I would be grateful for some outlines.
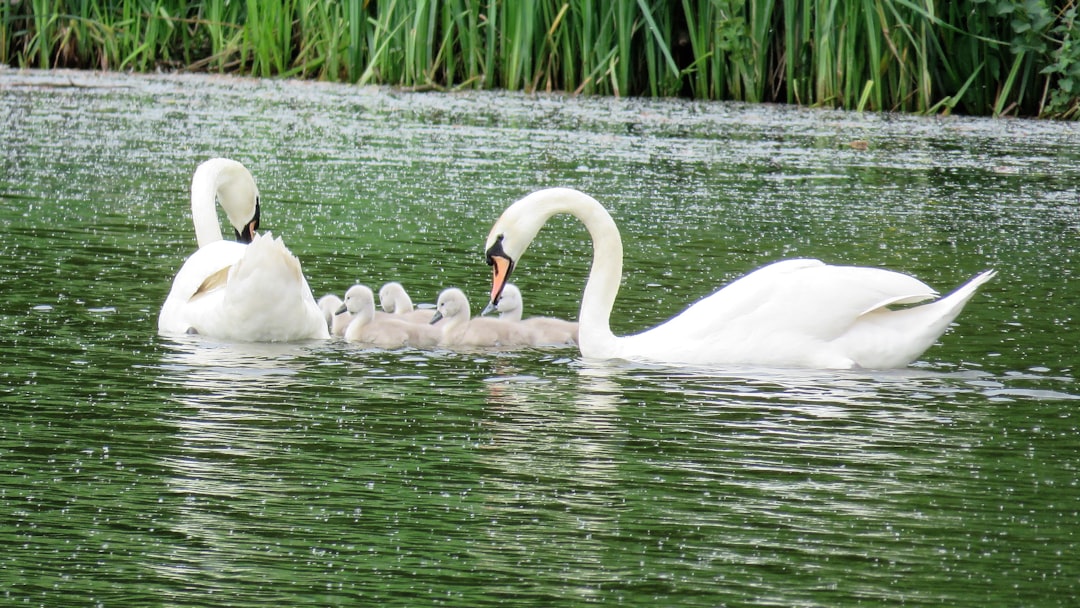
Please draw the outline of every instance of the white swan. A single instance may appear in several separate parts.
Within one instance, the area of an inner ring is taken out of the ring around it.
[[[327,324],[313,297],[299,262],[279,239],[257,233],[260,211],[258,190],[250,173],[241,163],[219,157],[202,163],[193,175],[191,197],[192,216],[199,248],[189,256],[175,276],[171,289],[159,315],[158,330],[161,335],[195,333],[229,341],[266,342],[329,338]],[[223,241],[214,200],[220,203],[241,242]]]
[[[414,308],[412,300],[400,282],[388,282],[379,289],[379,299],[380,305],[384,312],[394,315],[402,320],[419,323],[430,323],[431,318],[435,313],[434,308],[418,309]]]
[[[463,291],[457,288],[449,288],[440,293],[436,306],[436,312],[430,324],[439,324],[441,331],[440,346],[449,347],[519,347],[531,345],[531,340],[527,331],[519,324],[497,319],[480,317],[472,318],[468,301]]]
[[[523,318],[523,302],[521,293],[518,287],[510,283],[505,283],[495,310],[499,312],[499,319],[520,323],[531,333],[532,346],[547,346],[576,344],[578,339],[578,323],[550,317],[533,317]]]
[[[351,315],[346,311],[339,314],[338,311],[344,303],[342,299],[335,294],[326,294],[319,299],[317,303],[326,320],[329,331],[332,336],[342,337],[351,320]]]
[[[352,319],[344,333],[344,337],[347,341],[368,344],[382,348],[395,348],[408,347],[425,348],[437,346],[441,335],[437,329],[429,325],[411,322],[400,319],[393,315],[384,314],[376,316],[373,290],[364,285],[353,285],[346,293],[343,306],[339,310],[339,314],[351,313]]]
[[[791,259],[770,264],[745,276],[700,301],[667,322],[636,335],[615,337],[608,323],[621,278],[623,253],[620,234],[611,216],[595,199],[573,189],[555,188],[535,192],[509,206],[493,226],[486,243],[486,258],[494,271],[491,302],[496,305],[515,265],[546,221],[555,214],[569,213],[583,222],[592,238],[593,260],[580,305],[579,347],[583,357],[597,359],[629,359],[693,365],[747,365],[825,368],[893,368],[910,364],[937,340],[981,285],[996,275],[992,270],[981,273],[946,297],[924,305],[890,311],[889,305],[922,302],[938,294],[916,278],[886,270],[862,267],[831,266],[814,259]]]

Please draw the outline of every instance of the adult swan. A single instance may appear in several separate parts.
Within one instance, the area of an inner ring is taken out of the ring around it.
[[[315,302],[299,262],[279,239],[257,233],[260,209],[258,190],[250,173],[241,163],[219,157],[202,163],[193,176],[191,190],[192,215],[199,248],[184,263],[174,278],[171,290],[159,315],[158,330],[161,335],[195,333],[223,340],[257,342],[329,338],[325,318]],[[240,242],[223,241],[214,201],[221,205]]]
[[[828,265],[816,259],[791,259],[770,264],[743,277],[693,305],[679,315],[654,328],[635,335],[616,338],[608,323],[621,278],[623,252],[620,234],[610,214],[593,198],[573,189],[555,188],[535,192],[508,207],[492,228],[486,243],[486,257],[494,272],[491,301],[496,306],[515,265],[546,221],[556,214],[569,213],[583,222],[592,238],[593,260],[580,305],[579,347],[583,357],[597,359],[625,359],[696,365],[742,365],[826,368],[895,368],[911,363],[936,341],[980,286],[994,276],[994,270],[983,272],[948,296],[928,304],[891,311],[889,305],[915,303],[935,297],[937,293],[921,281],[906,275],[882,269]]]

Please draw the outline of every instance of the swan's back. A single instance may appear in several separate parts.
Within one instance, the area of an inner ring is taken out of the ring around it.
[[[184,334],[193,329],[188,306],[191,299],[209,277],[226,273],[247,252],[247,245],[231,241],[217,240],[199,248],[187,258],[175,276],[169,293],[159,314],[158,327],[159,334]]]
[[[817,260],[785,260],[755,271],[700,301],[666,323],[643,333],[618,339],[629,359],[642,352],[668,361],[695,364],[727,364],[832,368],[890,368],[903,366],[917,359],[940,336],[981,284],[994,275],[986,272],[962,288],[963,292],[931,303],[891,311],[890,306],[915,304],[936,297],[936,291],[917,279],[900,273],[874,268],[827,265]]]

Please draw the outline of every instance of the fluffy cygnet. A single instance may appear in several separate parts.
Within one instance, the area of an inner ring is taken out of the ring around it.
[[[352,319],[343,335],[347,341],[367,344],[383,348],[396,348],[407,347],[426,348],[436,346],[439,342],[441,335],[437,329],[429,325],[414,323],[397,319],[390,315],[375,315],[374,295],[371,289],[363,285],[353,285],[347,292],[342,308],[352,314]]]
[[[523,303],[520,290],[515,285],[507,283],[505,286],[496,309],[500,314],[499,319],[520,323],[529,330],[533,346],[550,346],[576,344],[578,339],[578,323],[550,317],[531,317],[523,319]]]
[[[415,308],[412,300],[400,282],[388,282],[382,286],[379,292],[379,302],[384,312],[406,321],[428,324],[435,313],[435,309],[430,308],[422,309]]]
[[[436,307],[436,312],[430,323],[441,329],[440,347],[513,347],[530,346],[531,340],[527,330],[520,324],[502,320],[482,317],[471,318],[470,307],[464,292],[457,288],[450,288],[443,291],[439,296]]]

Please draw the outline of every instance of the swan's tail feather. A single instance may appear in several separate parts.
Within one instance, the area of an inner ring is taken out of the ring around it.
[[[974,295],[978,288],[996,276],[997,272],[994,268],[981,273],[959,288],[944,298],[944,300],[955,298],[959,298],[961,306],[969,300]]]
[[[993,278],[996,274],[996,270],[992,269],[981,273],[938,301],[909,310],[916,311],[924,308],[928,314],[925,335],[932,337],[925,347],[928,348],[942,334],[959,314],[981,286]]]
[[[248,247],[248,251],[238,265],[237,278],[244,277],[247,273],[264,272],[271,272],[293,281],[303,281],[303,272],[299,261],[291,252],[284,243],[281,237],[275,238],[272,233],[268,232],[262,235],[256,235]]]
[[[860,366],[868,368],[885,368],[898,367],[909,364],[920,356],[937,341],[981,286],[996,275],[996,271],[988,270],[978,275],[946,296],[936,301],[922,305],[898,310],[879,309],[860,317],[859,321],[840,342],[843,346],[841,350],[849,353]]]

